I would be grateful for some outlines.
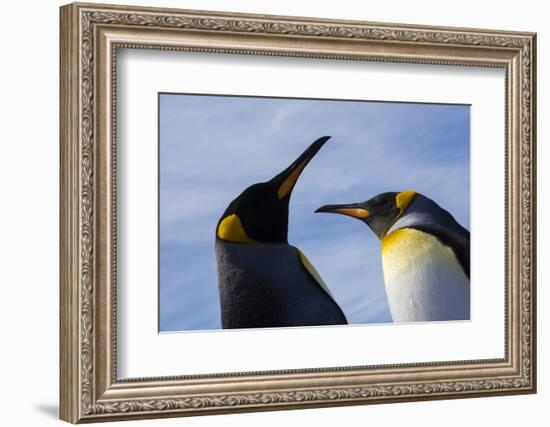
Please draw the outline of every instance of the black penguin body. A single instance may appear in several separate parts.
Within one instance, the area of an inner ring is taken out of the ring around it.
[[[218,263],[218,274],[220,286],[221,313],[223,328],[279,327],[288,326],[305,326],[347,324],[346,319],[341,309],[304,266],[296,248],[287,244],[246,244],[226,242],[218,239],[216,243],[216,255]]]

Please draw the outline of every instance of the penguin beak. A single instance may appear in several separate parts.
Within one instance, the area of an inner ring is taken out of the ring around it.
[[[330,138],[330,136],[325,136],[318,139],[309,146],[290,166],[271,180],[274,183],[278,184],[278,192],[277,190],[278,198],[281,200],[290,195],[300,175],[309,162]]]
[[[369,212],[362,203],[356,203],[352,204],[341,204],[325,205],[319,208],[314,212],[319,213],[333,213],[340,214],[356,218],[362,220],[366,220],[369,216]]]

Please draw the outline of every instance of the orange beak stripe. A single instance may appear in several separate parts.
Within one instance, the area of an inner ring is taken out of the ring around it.
[[[278,191],[278,199],[282,199],[288,195],[292,190],[300,175],[309,160],[310,159],[306,159],[301,162],[289,175],[284,181],[281,185]]]
[[[340,208],[335,210],[335,213],[336,212],[353,217],[361,219],[365,219],[369,216],[369,212],[365,209],[359,208]]]

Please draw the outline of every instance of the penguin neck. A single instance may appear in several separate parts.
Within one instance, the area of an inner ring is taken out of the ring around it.
[[[254,241],[248,242],[238,241],[234,241],[223,239],[216,237],[215,241],[216,245],[220,244],[221,245],[230,246],[241,247],[245,250],[253,251],[259,248],[270,247],[293,247],[287,242],[268,242]]]
[[[276,244],[287,244],[288,224],[288,220],[280,224],[273,224],[273,227],[268,227],[265,233],[266,227],[252,227],[253,234],[248,233],[245,228],[239,215],[235,213],[226,214],[219,222],[216,231],[216,237],[221,240],[234,243],[249,244],[271,243]]]

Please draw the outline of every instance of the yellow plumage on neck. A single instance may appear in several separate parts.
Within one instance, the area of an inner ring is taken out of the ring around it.
[[[223,219],[220,223],[217,230],[217,235],[220,239],[232,242],[239,243],[258,243],[249,237],[243,227],[240,218],[235,214],[231,214]]]
[[[312,276],[316,281],[319,285],[327,294],[333,298],[333,296],[328,287],[320,275],[304,253],[300,249],[296,247],[301,263]]]
[[[439,263],[452,264],[458,269],[460,268],[452,249],[444,245],[433,235],[415,229],[407,228],[403,228],[392,232],[384,237],[382,241],[382,253],[384,274],[386,279],[409,270],[419,264],[419,260],[425,258],[429,258],[433,260],[438,260]]]

